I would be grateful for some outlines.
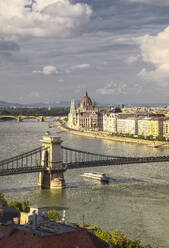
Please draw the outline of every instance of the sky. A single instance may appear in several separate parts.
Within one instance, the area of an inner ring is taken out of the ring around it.
[[[169,0],[47,0],[0,0],[0,101],[5,101],[21,103],[35,103],[39,102],[52,103],[74,99],[81,99],[85,94],[86,88],[92,100],[98,103],[118,104],[151,103],[169,103],[169,4]]]

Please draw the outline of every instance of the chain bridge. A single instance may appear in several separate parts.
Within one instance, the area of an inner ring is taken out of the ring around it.
[[[64,179],[63,174],[66,170],[73,169],[89,167],[105,166],[116,165],[129,164],[144,163],[161,162],[165,162],[169,161],[169,156],[147,157],[127,157],[111,155],[99,154],[89,152],[71,148],[69,147],[61,146],[62,141],[61,141],[60,137],[51,137],[47,136],[42,138],[42,146],[30,151],[11,158],[0,161],[0,176],[14,175],[18,174],[27,173],[40,172],[39,181],[39,185],[47,185],[43,187],[51,187],[51,182],[53,182],[53,187],[59,184],[61,188],[64,186]]]

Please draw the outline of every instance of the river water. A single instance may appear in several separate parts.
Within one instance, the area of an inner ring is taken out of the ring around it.
[[[83,221],[97,225],[106,230],[111,231],[117,229],[123,232],[131,239],[141,239],[144,244],[149,244],[156,248],[169,248],[169,162],[157,163],[139,164],[98,167],[97,170],[105,173],[112,178],[110,184],[104,185],[90,181],[85,181],[81,176],[82,172],[92,171],[92,168],[69,170],[65,173],[65,177],[67,188],[62,191],[54,190],[39,190],[37,186],[38,177],[38,173],[0,177],[0,191],[4,193],[7,200],[29,200],[32,204],[54,206],[60,209],[66,209],[66,220],[79,223]],[[0,160],[5,159],[40,146],[40,138],[49,130],[47,122],[38,122],[34,120],[29,120],[19,123],[12,121],[0,122]],[[65,146],[96,153],[126,156],[151,156],[160,155],[158,156],[168,155],[168,149],[162,147],[157,149],[143,145],[109,141],[82,137],[68,134],[63,132],[57,134],[58,130],[54,127],[49,129],[52,133],[61,136]]]

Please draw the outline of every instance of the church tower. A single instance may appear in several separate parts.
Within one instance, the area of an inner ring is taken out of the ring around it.
[[[75,111],[75,104],[74,99],[71,100],[70,113],[74,113]]]
[[[74,126],[74,118],[76,114],[76,111],[74,99],[71,100],[70,111],[68,115],[68,126],[71,128],[75,127]]]

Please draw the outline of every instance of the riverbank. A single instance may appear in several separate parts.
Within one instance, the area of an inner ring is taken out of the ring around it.
[[[132,143],[143,144],[154,147],[158,146],[167,147],[168,149],[169,145],[169,142],[157,141],[146,140],[142,139],[134,138],[122,137],[109,135],[108,133],[99,132],[91,131],[80,131],[71,129],[66,126],[66,123],[61,122],[57,121],[56,120],[55,125],[61,130],[70,133],[70,134],[83,136],[91,138],[96,138],[110,140],[114,141],[123,142]]]

